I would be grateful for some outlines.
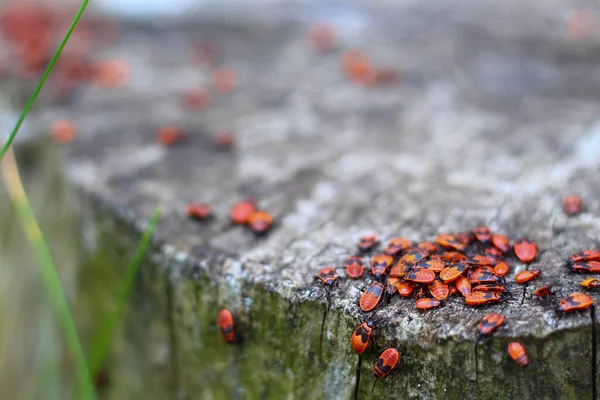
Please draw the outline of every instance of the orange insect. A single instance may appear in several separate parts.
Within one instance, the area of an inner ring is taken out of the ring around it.
[[[373,310],[378,305],[381,300],[384,290],[384,285],[378,282],[373,282],[361,296],[359,302],[359,306],[364,312],[368,312]]]
[[[489,228],[485,226],[479,226],[475,228],[474,227],[473,232],[475,236],[478,241],[485,244],[489,242],[491,237],[491,232]]]
[[[537,245],[533,242],[528,239],[522,238],[516,240],[513,247],[515,254],[520,261],[524,263],[531,263],[535,258],[537,254]]]
[[[472,286],[471,284],[467,278],[463,276],[459,276],[455,281],[454,284],[456,288],[461,294],[464,297],[468,296],[472,291]]]
[[[581,197],[576,195],[571,195],[563,199],[563,210],[567,215],[572,216],[579,214],[583,211],[583,201]]]
[[[337,278],[335,270],[333,267],[328,266],[322,268],[318,270],[317,276],[322,282],[326,287],[333,287],[333,285],[337,283]]]
[[[423,250],[416,248],[411,250],[402,256],[399,261],[400,262],[407,264],[414,264],[422,260],[427,257],[427,252],[426,254]]]
[[[589,308],[593,305],[593,299],[589,295],[581,293],[573,293],[561,301],[558,306],[558,310],[564,312],[564,313],[577,311]]]
[[[363,354],[367,349],[374,331],[374,325],[372,321],[364,322],[357,327],[353,333],[350,339],[351,345],[354,350],[357,354]]]
[[[595,278],[588,278],[580,282],[580,285],[586,288],[599,288],[600,286],[600,280]]]
[[[117,88],[126,85],[130,78],[130,67],[128,63],[118,59],[116,60],[98,61],[94,67],[94,84],[100,87],[111,88]]]
[[[470,306],[478,306],[498,302],[501,300],[501,295],[497,293],[493,292],[476,292],[474,291],[465,297],[465,303]]]
[[[413,282],[419,284],[428,285],[434,282],[435,278],[435,273],[428,269],[414,269],[409,271],[404,278],[407,281]]]
[[[468,268],[468,264],[460,263],[449,267],[444,268],[440,273],[440,278],[444,283],[448,283],[453,282],[459,278]]]
[[[417,285],[411,282],[406,282],[402,280],[399,280],[395,285],[398,290],[399,295],[402,297],[410,297],[414,291],[414,290],[416,286]]]
[[[187,206],[187,215],[198,220],[204,220],[209,218],[213,216],[213,211],[211,206],[207,204],[203,203],[192,203]]]
[[[429,298],[421,298],[416,301],[416,308],[419,310],[427,310],[438,307],[440,306],[441,302],[435,299]]]
[[[573,266],[573,264],[581,262],[594,261],[600,261],[600,251],[592,250],[585,250],[581,252],[573,254],[568,258],[568,262],[569,266]]]
[[[461,253],[457,252],[445,252],[439,255],[440,259],[450,263],[466,263],[468,259],[467,256]]]
[[[251,215],[254,213],[256,208],[254,200],[250,199],[235,204],[231,211],[231,219],[234,224],[239,224],[243,225],[248,223]]]
[[[366,235],[362,237],[361,237],[359,241],[358,247],[360,251],[367,252],[373,249],[379,242],[379,240],[377,236],[373,235]]]
[[[390,269],[389,275],[392,277],[401,278],[405,276],[409,271],[413,269],[414,266],[411,264],[407,264],[403,262],[399,261]]]
[[[446,263],[443,261],[439,259],[431,259],[429,260],[422,260],[416,264],[416,267],[421,268],[427,268],[437,273],[441,272],[445,267],[446,269]]]
[[[491,259],[490,259],[485,255],[480,255],[476,254],[468,258],[467,263],[472,265],[481,266],[489,266],[493,263]]]
[[[368,58],[363,52],[356,50],[346,50],[341,56],[342,69],[348,78],[355,83],[367,86],[373,84],[375,77],[375,71],[370,60]]]
[[[435,237],[435,241],[442,247],[451,248],[458,251],[463,251],[466,249],[466,245],[458,238],[454,235],[446,234],[440,234]]]
[[[525,367],[529,364],[529,360],[527,356],[526,351],[524,347],[521,343],[517,342],[513,342],[508,345],[507,351],[510,357],[521,367]]]
[[[393,257],[385,254],[381,254],[374,256],[371,260],[371,273],[377,278],[379,278],[385,274],[387,269],[389,268],[393,261]]]
[[[348,275],[351,279],[358,279],[363,275],[364,271],[364,265],[363,261],[361,257],[356,255],[354,256],[350,256],[347,260],[345,265],[346,271]]]
[[[461,244],[465,246],[469,245],[474,238],[474,236],[473,232],[460,232],[455,234],[455,236]]]
[[[267,232],[271,228],[272,222],[272,215],[265,211],[256,211],[252,213],[248,219],[248,223],[252,231],[256,234],[263,234]]]
[[[477,331],[480,335],[485,336],[491,335],[494,331],[504,324],[504,315],[495,313],[490,313],[483,317],[477,329]]]
[[[450,294],[450,289],[447,283],[443,283],[440,279],[435,279],[433,283],[429,284],[428,288],[429,292],[434,299],[441,301],[446,300]]]
[[[312,47],[316,50],[320,52],[324,52],[331,51],[335,47],[336,41],[336,33],[332,26],[324,22],[319,22],[321,23],[316,23],[310,27],[309,34],[309,41]]]
[[[213,139],[213,143],[216,148],[222,150],[229,150],[234,146],[235,142],[235,133],[231,131],[219,131],[214,135]]]
[[[489,283],[498,283],[501,279],[491,271],[487,269],[481,267],[470,271],[467,278],[472,285],[484,284]]]
[[[184,102],[186,107],[191,110],[200,110],[205,108],[209,105],[210,101],[208,93],[204,89],[198,88],[194,88],[187,91],[184,96]]]
[[[546,284],[537,289],[534,293],[535,296],[542,298],[546,297],[552,294],[552,287],[550,284]]]
[[[499,234],[493,234],[491,239],[492,243],[496,248],[505,253],[509,252],[511,247],[508,239],[506,236]]]
[[[387,283],[385,287],[385,293],[387,296],[388,304],[390,300],[398,291],[398,286],[397,286],[401,280],[402,279],[391,277],[387,279]]]
[[[53,123],[51,129],[51,133],[50,133],[52,140],[56,142],[56,143],[65,144],[72,142],[76,136],[76,127],[74,123],[70,120],[63,119],[65,120],[58,120]]]
[[[374,369],[374,373],[377,378],[383,378],[390,374],[397,364],[400,358],[400,354],[398,350],[390,347],[384,350],[379,357],[375,364]]]
[[[223,339],[224,340],[229,343],[235,343],[236,340],[234,330],[234,322],[233,317],[230,311],[226,309],[224,309],[219,312],[217,320],[217,325],[219,326]]]
[[[411,242],[407,239],[400,237],[390,239],[383,253],[393,256],[399,255],[401,252],[409,250],[412,246]]]
[[[523,284],[535,279],[541,274],[541,271],[537,269],[532,269],[534,270],[529,270],[523,271],[515,275],[515,281],[520,284]]]
[[[494,273],[498,276],[503,277],[507,275],[510,269],[509,265],[508,264],[504,262],[499,262],[501,263],[496,264],[493,269]]]
[[[155,134],[156,141],[160,144],[164,146],[170,146],[178,143],[184,139],[184,135],[179,127],[167,125],[162,127],[158,128]]]
[[[505,287],[499,284],[481,284],[472,288],[473,291],[484,291],[502,293],[505,291]]]
[[[236,88],[237,84],[237,76],[234,70],[229,68],[222,67],[214,70],[213,75],[213,86],[215,90],[221,93],[229,93],[233,92]]]
[[[574,272],[595,273],[600,273],[600,261],[588,261],[586,262],[582,262],[576,263],[570,268]]]
[[[429,255],[433,254],[437,252],[437,248],[435,244],[431,242],[421,242],[417,244],[417,248],[421,249],[422,250]]]
[[[493,264],[500,261],[504,258],[504,256],[503,252],[498,249],[494,247],[491,247],[486,249],[485,253],[486,253],[487,258],[491,260]]]

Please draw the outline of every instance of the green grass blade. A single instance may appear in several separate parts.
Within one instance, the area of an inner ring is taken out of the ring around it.
[[[75,362],[75,371],[79,392],[78,398],[88,400],[95,399],[95,392],[81,343],[58,275],[51,256],[25,192],[20,178],[13,151],[10,151],[4,161],[0,165],[5,185],[12,203],[16,210],[24,232],[32,248],[34,257],[38,266],[42,280],[49,293],[49,297],[56,312],[67,343]]]
[[[45,83],[55,64],[63,50],[87,5],[89,0],[83,0],[81,5],[67,32],[45,71],[28,102],[22,111],[20,116],[7,141],[0,152],[0,161],[1,161],[14,140],[22,124],[25,119],[38,95]]]
[[[115,334],[119,322],[122,318],[128,298],[134,284],[135,278],[147,249],[150,243],[151,237],[161,214],[160,208],[157,208],[154,213],[139,243],[134,257],[128,268],[120,289],[117,296],[116,309],[106,316],[95,339],[92,343],[89,359],[90,369],[94,375],[102,368],[112,340]]]

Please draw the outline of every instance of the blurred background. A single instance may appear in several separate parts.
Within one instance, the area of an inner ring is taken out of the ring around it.
[[[431,105],[421,110],[424,120],[459,97],[484,109],[515,111],[515,100],[568,98],[573,106],[597,102],[600,85],[600,9],[597,1],[532,0],[480,1],[470,0],[426,2],[418,1],[299,1],[92,0],[15,142],[18,164],[27,193],[51,252],[86,348],[101,314],[114,307],[115,265],[127,266],[134,252],[136,240],[103,241],[100,227],[78,193],[84,186],[81,169],[69,169],[70,162],[90,150],[78,146],[78,135],[116,127],[106,113],[121,109],[137,114],[152,141],[165,148],[179,141],[184,133],[200,126],[216,150],[229,149],[238,137],[240,146],[278,136],[276,127],[259,132],[243,129],[244,118],[260,117],[264,106],[292,93],[290,119],[272,122],[289,128],[291,138],[319,136],[324,117],[315,115],[313,108],[320,107],[351,122],[354,111],[368,110],[370,118],[393,119],[427,88]],[[73,366],[30,248],[4,186],[0,187],[0,391],[6,399],[73,398]],[[0,0],[0,139],[5,140],[80,5],[72,1]],[[238,174],[252,174],[252,163],[244,163],[242,155],[234,154],[233,164],[249,166]]]

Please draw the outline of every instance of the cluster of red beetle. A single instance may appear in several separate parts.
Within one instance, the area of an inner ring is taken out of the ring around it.
[[[398,237],[390,240],[382,253],[370,257],[371,273],[374,280],[361,295],[358,302],[360,309],[366,313],[373,311],[384,299],[398,294],[405,298],[415,296],[417,310],[428,310],[438,307],[451,295],[462,295],[467,306],[479,306],[500,302],[507,293],[504,284],[504,278],[511,270],[504,257],[512,250],[519,261],[528,265],[537,257],[537,244],[526,238],[517,239],[511,247],[507,236],[492,232],[486,226],[478,226],[471,232],[437,235],[434,242],[422,242],[415,245],[406,238]],[[592,273],[600,273],[600,251],[587,250],[569,256],[567,266],[573,271]],[[371,319],[357,326],[350,339],[351,345],[356,353],[363,354],[369,346],[376,325]],[[375,376],[381,378],[387,376],[396,366],[401,356],[397,349],[389,347],[382,351],[374,367]],[[592,298],[585,293],[573,293],[558,303],[557,310],[566,313],[590,308],[593,304]],[[347,276],[351,279],[360,279],[366,270],[362,255],[352,255],[346,259],[345,267]],[[488,314],[482,319],[477,332],[483,336],[489,335],[505,323],[502,314]],[[524,346],[517,341],[508,346],[508,355],[521,366],[526,366],[529,362]],[[337,283],[335,267],[329,266],[319,269],[317,276],[328,289]],[[563,207],[567,214],[574,215],[582,211],[582,201],[577,195],[564,198]],[[363,254],[374,251],[380,241],[375,235],[368,235],[361,238],[357,249]],[[531,282],[540,276],[541,270],[531,269],[516,274],[514,278],[519,285]],[[555,294],[549,284],[540,287],[533,293],[542,299]],[[580,282],[585,288],[600,287],[600,279],[590,278]]]

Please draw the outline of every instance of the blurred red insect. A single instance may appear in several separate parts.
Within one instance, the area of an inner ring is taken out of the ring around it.
[[[564,212],[568,215],[573,216],[579,214],[583,211],[583,201],[581,197],[576,195],[572,195],[564,198],[562,203]]]
[[[393,256],[398,256],[401,252],[406,251],[411,248],[412,244],[408,239],[400,237],[396,237],[389,240],[389,241],[385,249],[384,253]]]
[[[229,343],[235,343],[236,340],[234,330],[234,322],[233,317],[230,311],[226,309],[222,309],[219,313],[217,320],[217,325],[219,326],[223,339],[224,340]]]
[[[203,203],[194,203],[190,203],[187,207],[187,215],[198,220],[204,220],[209,218],[213,216],[213,211],[211,206],[207,204]]]
[[[504,315],[495,313],[490,313],[483,317],[478,327],[477,332],[481,335],[486,336],[490,335],[497,329],[504,324]]]
[[[244,225],[248,223],[251,215],[255,212],[255,203],[253,199],[249,199],[244,201],[236,203],[233,207],[231,211],[231,219],[234,224],[239,224]]]
[[[272,215],[265,211],[256,211],[251,214],[248,220],[248,223],[252,231],[257,234],[263,234],[267,232],[271,228],[272,222]]]
[[[176,144],[180,142],[184,139],[184,135],[181,129],[175,126],[168,125],[158,128],[155,134],[156,141],[160,144],[164,146],[170,146]]]
[[[309,41],[312,47],[316,50],[320,52],[325,52],[333,50],[336,44],[336,32],[332,26],[325,22],[314,23],[310,28],[309,33]]]
[[[528,270],[519,272],[515,277],[515,281],[520,284],[523,284],[531,281],[535,279],[540,275],[541,271],[538,269],[534,269],[532,270]]]
[[[510,357],[521,367],[525,367],[529,364],[529,360],[527,356],[526,351],[523,345],[518,342],[513,342],[508,345],[507,351]]]
[[[474,228],[473,232],[475,236],[478,241],[485,244],[489,242],[491,237],[491,232],[489,228],[485,226],[479,226],[475,228]]]
[[[501,251],[505,253],[509,252],[510,250],[510,244],[508,239],[506,236],[499,234],[493,234],[491,240],[492,240],[492,244]]]
[[[378,236],[374,235],[366,235],[362,237],[361,237],[359,241],[358,246],[359,250],[365,252],[372,250],[379,242]]]

